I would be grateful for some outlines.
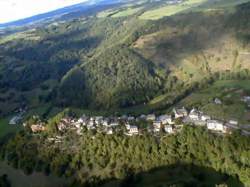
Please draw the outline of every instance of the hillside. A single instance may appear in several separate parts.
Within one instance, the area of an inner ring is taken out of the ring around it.
[[[137,104],[145,101],[149,101],[160,90],[162,83],[161,79],[154,68],[154,66],[132,51],[122,47],[117,47],[113,49],[106,50],[106,51],[90,61],[71,71],[62,79],[59,92],[63,100],[69,105],[73,103],[80,105],[82,101],[85,106],[90,106],[108,108],[116,106],[121,107],[125,107]]]
[[[22,106],[27,106],[32,109],[50,106],[55,107],[74,107],[100,110],[104,109],[125,108],[138,105],[147,110],[165,109],[185,96],[198,84],[203,84],[209,79],[217,79],[214,74],[228,71],[238,73],[249,69],[249,28],[248,20],[250,16],[249,3],[238,5],[247,1],[240,1],[236,3],[221,1],[220,3],[206,2],[200,1],[198,2],[189,0],[182,2],[191,7],[184,11],[178,11],[166,17],[154,19],[142,19],[141,16],[162,6],[179,6],[179,4],[169,5],[164,1],[153,1],[149,3],[142,1],[135,2],[131,1],[122,4],[116,7],[110,7],[104,10],[95,9],[89,17],[83,15],[79,18],[50,24],[46,27],[40,26],[34,29],[4,36],[0,40],[0,69],[1,73],[0,80],[1,89],[0,102],[5,110],[1,109],[1,115],[7,115]]]
[[[20,26],[0,30],[0,186],[11,183],[12,187],[27,186],[101,186],[105,187],[140,186],[154,187],[159,186],[183,187],[194,186],[239,187],[250,186],[250,27],[250,0],[91,0],[88,5],[80,4],[14,23]]]

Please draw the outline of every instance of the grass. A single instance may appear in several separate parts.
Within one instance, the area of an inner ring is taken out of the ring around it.
[[[166,5],[162,7],[155,9],[147,11],[140,16],[140,19],[143,19],[156,20],[166,16],[170,16],[184,11],[191,8],[196,7],[207,1],[208,0],[189,0],[182,3],[173,5]]]
[[[238,1],[232,0],[189,0],[182,3],[174,5],[168,5],[144,12],[140,17],[140,19],[155,20],[162,18],[166,16],[171,16],[175,14],[182,13],[188,13],[192,11],[201,11],[216,10],[227,9],[243,3],[249,2],[250,0],[236,0]]]
[[[97,14],[98,19],[99,18],[102,18],[109,17],[116,13],[117,13],[118,10],[111,10],[113,9],[109,10],[103,11]]]
[[[11,116],[7,117],[0,119],[0,139],[6,136],[7,134],[14,133],[21,129],[22,127],[19,125],[9,125],[9,121],[11,118]]]
[[[123,17],[132,15],[136,13],[142,9],[142,7],[138,7],[136,8],[128,8],[124,10],[118,12],[111,16],[112,17],[116,18],[117,17]]]
[[[218,9],[227,8],[231,7],[236,6],[243,3],[249,2],[250,0],[240,0],[234,1],[236,0],[223,0],[217,1],[219,0],[211,0],[198,7],[197,11],[198,10],[211,9]]]
[[[201,90],[194,93],[182,100],[178,105],[181,106],[188,106],[189,108],[196,107],[200,108],[201,110],[215,118],[227,120],[233,119],[237,119],[240,123],[244,124],[248,124],[249,122],[247,118],[247,113],[249,112],[247,108],[246,104],[241,101],[242,93],[249,93],[250,89],[250,80],[234,81],[236,80],[228,80],[224,81],[216,81],[213,85],[206,89]],[[218,98],[222,100],[223,105],[217,105],[213,102],[214,98]]]
[[[28,32],[21,32],[17,33],[11,34],[5,37],[1,38],[0,39],[0,45],[3,44],[4,44],[11,41],[20,39],[29,40],[40,40],[40,37],[33,34],[34,33]]]
[[[113,18],[124,17],[133,15],[142,9],[142,7],[126,7],[128,8],[114,9],[108,10],[101,12],[96,16],[100,18],[111,17]]]

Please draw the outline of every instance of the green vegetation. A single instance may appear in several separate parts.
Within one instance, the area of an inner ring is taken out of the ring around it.
[[[102,12],[97,15],[99,18],[110,17],[116,18],[121,17],[130,16],[140,11],[141,9],[142,11],[142,7],[127,7],[129,8],[124,8],[116,10],[107,10]]]
[[[119,133],[109,136],[93,131],[84,131],[84,136],[79,137],[69,130],[60,143],[52,143],[47,139],[60,134],[55,126],[65,112],[70,111],[79,115],[83,113],[99,115],[161,113],[176,106],[196,107],[215,118],[238,119],[241,124],[249,124],[249,109],[241,100],[242,95],[250,95],[250,52],[250,21],[250,0],[209,0],[186,0],[179,4],[167,5],[165,1],[129,1],[120,6],[110,7],[81,18],[58,23],[1,37],[0,42],[0,149],[2,159],[15,168],[21,169],[27,174],[33,174],[29,177],[23,176],[21,171],[10,171],[7,179],[19,178],[37,184],[37,176],[47,179],[41,172],[48,174],[56,175],[76,180],[76,183],[98,186],[112,183],[125,186],[151,186],[157,185],[190,186],[211,186],[218,184],[233,186],[250,185],[250,166],[249,137],[245,137],[236,132],[230,136],[220,136],[210,133],[203,128],[184,127],[183,131],[176,136],[156,137],[146,134],[140,136],[126,137]],[[48,120],[48,131],[38,135],[31,134],[27,129],[20,131],[21,126],[11,126],[7,123],[16,110],[27,106],[28,110],[23,119],[38,114],[44,120]],[[0,180],[0,187],[9,182],[4,175]],[[222,100],[222,105],[213,104],[216,97]],[[156,170],[151,170],[163,166],[167,168]],[[31,183],[22,183],[25,187]],[[6,166],[0,165],[7,171]]]
[[[9,125],[9,123],[10,117],[6,117],[6,118],[0,120],[0,139],[4,137],[9,134],[15,133],[22,128],[19,127],[21,126]]]
[[[117,47],[116,49],[110,49],[88,63],[81,66],[81,69],[77,68],[69,72],[63,79],[61,83],[60,90],[61,98],[65,98],[65,104],[75,104],[88,106],[97,105],[94,107],[110,108],[113,106],[125,107],[150,100],[160,89],[162,83],[160,78],[152,64],[149,63],[132,51],[125,48],[121,48]]]
[[[163,7],[162,7],[152,10],[147,11],[140,16],[141,19],[147,19],[154,20],[159,19],[166,16],[170,16],[181,12],[191,8],[196,7],[203,4],[203,3],[207,1],[208,0],[187,0],[183,2],[173,5],[166,5]]]
[[[122,17],[135,9],[147,10],[153,7],[161,6],[163,2],[146,3],[141,1],[136,4],[130,3],[121,7],[107,10],[115,11],[114,15],[100,18],[92,17],[51,25],[45,28],[40,27],[36,29],[1,38],[3,42],[0,46],[0,73],[0,103],[2,107],[0,111],[1,116],[9,115],[22,106],[27,106],[33,111],[37,111],[45,117],[53,108],[72,107],[78,107],[84,109],[106,109],[130,111],[136,109],[148,111],[167,107],[186,95],[186,91],[191,89],[197,83],[201,82],[206,77],[210,77],[211,73],[225,71],[231,68],[232,72],[242,71],[249,68],[247,53],[248,47],[248,33],[243,29],[249,17],[249,11],[243,6],[238,6],[235,12],[226,12],[211,14],[200,12],[172,16],[167,19],[162,19],[155,21],[146,21],[138,19],[138,14]],[[197,1],[185,1],[184,4],[189,5],[197,3]],[[115,15],[121,15],[114,18]]]
[[[155,20],[160,19],[167,16],[171,16],[176,14],[183,13],[197,12],[204,11],[204,12],[209,11],[219,11],[227,9],[232,9],[236,6],[250,1],[248,0],[241,0],[237,1],[231,0],[187,0],[180,3],[179,3],[172,5],[165,5],[150,9],[146,11],[138,17],[141,19],[151,20]]]
[[[18,134],[6,144],[1,147],[1,155],[14,167],[21,168],[27,173],[31,173],[35,171],[51,172],[60,176],[74,176],[77,181],[81,183],[89,182],[98,186],[108,179],[116,178],[121,180],[152,169],[162,166],[169,166],[181,163],[189,165],[198,165],[203,168],[204,167],[213,168],[217,171],[239,179],[245,185],[249,185],[249,173],[249,137],[245,137],[238,133],[228,136],[222,136],[208,132],[205,128],[193,127],[186,126],[178,135],[163,136],[158,139],[150,135],[146,134],[139,136],[129,137],[117,134],[111,136],[89,131],[85,131],[83,136],[77,137],[74,132],[68,132],[66,136],[61,143],[56,144],[48,141],[47,134],[33,136],[26,131]],[[205,170],[197,170],[189,169],[192,171],[187,176],[187,181],[176,178],[176,181],[168,180],[172,184],[187,183],[191,182],[195,186],[201,184],[213,182],[224,183],[229,185],[234,181],[237,185],[237,180],[229,180],[230,177],[221,177],[214,175],[209,175],[215,179],[214,182],[205,177],[198,177],[204,175]],[[138,179],[139,184],[150,183],[151,178],[145,177],[140,180],[140,176]],[[180,170],[176,169],[176,176],[180,176],[183,174]],[[195,180],[191,180],[194,175],[197,176]],[[243,186],[238,182],[238,186]]]
[[[224,80],[215,82],[212,86],[205,89],[203,89],[197,92],[192,93],[191,95],[184,99],[178,104],[181,106],[196,107],[208,114],[216,118],[228,120],[232,119],[236,119],[242,124],[249,124],[249,116],[248,118],[249,113],[248,109],[247,104],[241,101],[243,95],[247,95],[250,91],[250,80],[237,80],[239,81],[231,80]],[[215,104],[214,101],[215,98],[218,98],[222,101],[222,105]]]

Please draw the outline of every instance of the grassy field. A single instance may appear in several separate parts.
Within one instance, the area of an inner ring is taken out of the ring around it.
[[[0,45],[11,41],[14,40],[22,39],[27,40],[39,40],[40,38],[39,36],[35,36],[35,35],[29,32],[20,32],[18,33],[12,34],[2,38],[0,38]]]
[[[53,107],[52,108],[50,104],[43,104],[38,107],[32,108],[29,109],[27,113],[23,116],[23,121],[24,121],[28,118],[34,115],[38,115],[47,119],[54,116],[62,110],[61,108]],[[9,116],[0,118],[0,139],[9,134],[12,133],[18,132],[22,127],[21,123],[16,125],[9,125],[10,118],[11,119],[14,115],[14,114]]]
[[[187,13],[193,11],[199,11],[218,10],[234,7],[234,6],[247,2],[249,2],[249,0],[236,0],[238,1],[232,0],[189,0],[182,3],[174,5],[167,5],[159,7],[155,9],[149,10],[143,13],[140,17],[142,19],[156,20],[162,18],[166,16],[171,16],[175,14],[182,13]]]
[[[117,9],[112,10],[114,9],[104,11],[99,13],[99,14],[96,16],[100,18],[111,17],[115,18],[120,17],[130,16],[136,13],[142,9],[144,7],[129,7],[125,8]]]
[[[238,1],[234,0],[210,0],[203,4],[199,7],[198,7],[193,10],[198,10],[215,9],[221,9],[228,8],[244,3],[249,2],[250,0],[236,0]]]
[[[245,93],[250,93],[250,80],[236,81],[232,81],[229,80],[225,81],[218,81],[208,88],[194,93],[189,96],[181,101],[178,105],[181,106],[196,107],[215,118],[228,120],[232,119],[236,119],[243,124],[248,124],[250,123],[248,115],[249,114],[249,110],[244,102],[241,101],[242,95],[247,94]],[[222,105],[218,105],[213,102],[216,97],[222,100]]]
[[[173,5],[166,5],[162,7],[144,12],[140,17],[140,19],[145,19],[154,20],[159,19],[166,16],[170,16],[181,12],[191,8],[196,7],[207,1],[208,0],[187,0],[189,1],[185,1],[185,2]]]
[[[136,13],[142,9],[142,7],[132,8],[128,7],[130,8],[128,8],[124,10],[120,11],[113,15],[111,16],[115,18],[116,17],[123,17],[132,15]]]
[[[0,139],[4,137],[5,136],[10,133],[14,133],[21,129],[22,127],[19,125],[10,125],[8,124],[10,119],[12,118],[10,117],[5,117],[7,118],[0,119]]]

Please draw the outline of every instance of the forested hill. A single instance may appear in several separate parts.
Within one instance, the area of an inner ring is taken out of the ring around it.
[[[142,1],[129,1],[121,5],[104,9],[93,10],[91,16],[84,16],[64,22],[57,22],[30,30],[0,37],[0,105],[4,107],[0,108],[0,115],[6,115],[24,105],[34,109],[46,105],[64,107],[69,106],[103,109],[127,107],[140,104],[146,107],[162,108],[174,103],[180,98],[184,97],[187,93],[212,79],[218,79],[218,74],[233,73],[240,77],[243,71],[245,77],[249,75],[249,36],[248,21],[250,17],[249,3],[245,0],[235,2],[222,0],[218,2],[201,0],[197,1],[187,0],[175,5],[170,5],[163,1],[152,1],[151,3]]]
[[[59,91],[60,99],[70,106],[74,100],[76,105],[80,105],[109,108],[114,106],[123,107],[134,105],[143,102],[148,101],[162,88],[162,80],[154,66],[154,65],[144,59],[130,49],[128,48],[116,46],[115,48],[109,49],[104,52],[97,57],[77,68],[75,68],[65,75],[61,82]]]

